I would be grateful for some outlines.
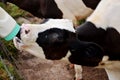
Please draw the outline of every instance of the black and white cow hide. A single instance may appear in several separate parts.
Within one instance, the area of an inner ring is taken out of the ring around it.
[[[27,11],[31,13],[35,16],[41,18],[64,18],[73,20],[74,24],[77,25],[77,20],[81,20],[87,17],[92,13],[93,9],[95,9],[97,5],[100,1],[101,0],[74,0],[76,1],[72,0],[0,0],[0,1],[4,1],[4,3],[8,2],[12,3],[16,5],[22,9]]]
[[[76,64],[75,66],[76,76],[75,74],[76,80],[82,78],[81,74],[82,72],[81,66],[79,64],[94,66],[97,66],[100,61],[102,60],[103,55],[102,49],[96,44],[91,42],[87,42],[81,41],[76,38],[75,30],[74,30],[72,21],[67,19],[50,19],[45,22],[41,24],[23,24],[21,27],[21,29],[20,34],[16,35],[18,36],[14,38],[14,43],[17,49],[21,50],[26,51],[34,55],[35,56],[45,59],[54,60],[64,60],[70,62],[74,64]]]
[[[120,1],[118,0],[102,0],[97,7],[93,13],[87,18],[86,22],[76,28],[76,33],[79,39],[79,40],[84,41],[92,42],[97,44],[101,46],[104,51],[104,55],[108,56],[109,57],[108,59],[104,61],[104,59],[101,63],[100,66],[104,67],[108,73],[109,79],[110,80],[120,80],[120,75],[119,77],[120,72],[120,68],[118,68],[120,65],[120,61],[119,63],[120,57],[120,17],[119,19],[120,15]],[[110,61],[107,60],[109,59]]]

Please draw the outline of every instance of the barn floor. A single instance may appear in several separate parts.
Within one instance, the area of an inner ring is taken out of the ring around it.
[[[61,61],[57,61],[43,60],[39,58],[34,57],[28,53],[24,52],[23,52],[21,53],[20,53],[18,61],[19,61],[19,64],[17,65],[19,70],[21,73],[22,77],[26,80],[74,80],[74,73],[75,75],[74,69],[70,69],[67,63]],[[85,67],[84,65],[83,70],[83,80],[108,80],[108,78],[104,69],[98,69],[89,67]]]

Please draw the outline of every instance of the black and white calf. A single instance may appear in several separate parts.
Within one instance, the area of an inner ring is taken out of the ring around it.
[[[76,32],[79,39],[83,41],[86,41],[93,42],[99,45],[103,48],[104,52],[104,55],[108,56],[107,60],[108,59],[111,61],[103,60],[102,64],[99,64],[103,66],[104,66],[106,70],[110,76],[109,75],[109,80],[120,80],[120,75],[119,77],[120,71],[120,61],[119,63],[120,57],[120,1],[118,0],[102,0],[99,4],[96,9],[91,15],[91,16],[87,18],[86,22],[80,26],[76,28]],[[117,72],[117,76],[116,74]]]
[[[78,65],[82,63],[83,65],[97,66],[100,61],[102,60],[103,55],[102,49],[96,44],[91,42],[87,42],[81,41],[76,38],[75,29],[74,31],[73,25],[71,20],[63,19],[50,19],[45,22],[41,24],[23,24],[21,28],[20,35],[19,33],[15,39],[14,37],[14,43],[17,49],[21,50],[26,51],[36,56],[44,59],[57,60],[65,60],[74,64],[76,64],[75,66],[76,76],[75,74],[76,80],[79,79],[81,79],[82,78],[81,73],[82,71],[81,66]]]
[[[89,16],[93,10],[94,9],[95,9],[100,0],[74,0],[76,1],[72,0],[0,0],[1,1],[5,2],[4,3],[8,2],[12,3],[16,5],[22,9],[27,11],[31,13],[35,16],[39,17],[40,18],[64,18],[73,20],[74,24],[77,24],[77,20],[80,20],[85,18]]]

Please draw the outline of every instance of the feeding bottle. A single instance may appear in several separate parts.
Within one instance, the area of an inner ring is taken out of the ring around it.
[[[14,19],[2,8],[0,6],[0,37],[3,38],[8,41],[13,39],[19,31],[20,29],[20,27]]]

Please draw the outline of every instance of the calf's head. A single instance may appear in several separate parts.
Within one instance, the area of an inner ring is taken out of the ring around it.
[[[74,33],[75,31],[73,27],[72,21],[71,20],[63,19],[50,19],[45,22],[41,24],[23,24],[21,27],[21,29],[18,35],[17,34],[17,38],[14,39],[14,43],[17,48],[17,49],[27,51],[31,53],[31,51],[33,55],[40,57],[41,54],[44,54],[47,59],[60,59],[65,56],[68,51],[68,47],[67,43],[68,33],[66,32],[70,31],[68,32],[72,32]],[[41,49],[40,48],[45,52],[43,53],[39,53],[42,51],[40,51]],[[37,53],[38,53],[40,54],[34,55]],[[39,49],[40,49],[39,51],[38,49]]]

